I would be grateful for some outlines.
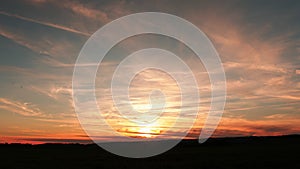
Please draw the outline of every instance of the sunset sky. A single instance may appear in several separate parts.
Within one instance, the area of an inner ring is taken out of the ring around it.
[[[29,0],[1,0],[0,11],[0,51],[1,55],[0,66],[0,142],[42,143],[47,142],[90,142],[88,138],[77,119],[72,100],[72,78],[74,65],[81,49],[89,37],[102,26],[120,17],[137,12],[160,12],[169,13],[184,18],[198,27],[209,37],[219,54],[225,70],[227,81],[227,101],[222,119],[213,137],[252,136],[267,136],[293,134],[300,134],[300,1],[252,1],[178,1],[174,0],[150,1],[113,1]],[[201,97],[200,106],[200,115],[187,138],[197,138],[203,125],[206,114],[209,110],[210,86],[207,74],[199,59],[184,45],[173,39],[152,35],[142,35],[127,39],[114,47],[106,56],[100,66],[96,81],[96,96],[100,107],[109,124],[123,135],[135,137],[152,137],[152,135],[160,134],[172,124],[178,112],[178,89],[174,80],[165,73],[153,70],[147,70],[141,73],[134,79],[130,90],[133,107],[143,112],[149,108],[148,99],[149,93],[158,86],[166,94],[167,110],[164,117],[154,126],[142,128],[121,120],[113,106],[110,94],[110,81],[115,68],[122,59],[134,51],[148,47],[162,47],[179,55],[187,64],[196,76]],[[175,138],[178,133],[183,132],[187,115],[181,122],[182,126],[165,137]],[[100,132],[99,139],[110,140],[111,136]]]

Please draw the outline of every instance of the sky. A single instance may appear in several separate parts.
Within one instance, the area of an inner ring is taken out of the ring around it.
[[[90,36],[100,28],[111,21],[123,16],[139,12],[162,12],[172,14],[186,19],[201,29],[212,42],[219,54],[226,74],[227,86],[227,100],[222,119],[215,132],[213,137],[254,136],[269,136],[293,134],[300,134],[300,21],[300,1],[279,1],[275,0],[255,1],[179,1],[173,0],[151,1],[129,1],[43,0],[2,0],[0,7],[0,58],[0,142],[42,143],[47,142],[90,142],[89,138],[82,128],[77,118],[72,99],[72,78],[74,65],[81,49]],[[139,35],[125,40],[114,46],[101,63],[96,77],[96,92],[98,104],[109,124],[117,131],[126,136],[135,137],[153,137],[157,134],[163,134],[169,125],[173,124],[179,111],[178,87],[172,78],[165,73],[155,70],[145,70],[133,79],[130,90],[133,107],[142,112],[149,110],[149,92],[158,86],[166,95],[166,112],[163,118],[154,126],[142,128],[121,119],[112,102],[110,91],[111,77],[117,65],[128,55],[137,50],[149,47],[162,47],[179,55],[187,64],[196,76],[201,97],[199,115],[187,138],[197,138],[209,110],[210,92],[210,85],[207,73],[200,60],[183,44],[171,38],[153,35]],[[174,138],[180,133],[184,132],[185,122],[190,118],[187,114],[180,122],[181,126],[165,137]],[[112,136],[99,132],[99,139],[111,141]]]

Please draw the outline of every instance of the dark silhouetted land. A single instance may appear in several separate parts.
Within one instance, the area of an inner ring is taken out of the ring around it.
[[[295,135],[291,136],[271,137],[249,137],[233,138],[211,139],[203,144],[198,144],[196,140],[187,140],[183,141],[173,149],[161,155],[144,159],[132,159],[120,157],[109,153],[95,145],[65,144],[24,145],[16,144],[4,144],[0,145],[0,154],[1,159],[0,168],[3,169],[83,169],[104,169],[108,168],[117,169],[144,169],[146,168],[153,169],[230,169],[234,168],[245,169],[300,169],[300,136]]]

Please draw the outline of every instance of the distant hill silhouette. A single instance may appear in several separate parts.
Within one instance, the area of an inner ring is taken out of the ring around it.
[[[81,144],[44,144],[40,145],[20,144],[0,144],[0,155],[1,159],[0,168],[7,169],[58,169],[62,168],[75,169],[95,168],[100,169],[110,168],[123,169],[135,169],[133,168],[143,169],[147,168],[152,169],[159,169],[163,168],[172,169],[188,169],[192,168],[201,169],[225,169],[238,168],[245,169],[249,168],[254,169],[300,169],[300,135],[288,135],[290,136],[266,137],[249,137],[227,138],[216,138],[210,139],[203,144],[198,144],[197,140],[184,140],[173,149],[163,154],[154,157],[143,159],[130,159],[117,156],[107,152],[94,144],[83,145]]]

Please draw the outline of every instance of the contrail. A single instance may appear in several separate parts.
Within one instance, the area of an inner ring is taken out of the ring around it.
[[[35,23],[47,26],[58,29],[74,33],[82,35],[87,36],[89,37],[91,34],[79,31],[74,29],[59,25],[51,23],[45,22],[40,21],[25,17],[14,14],[12,14],[2,11],[0,11],[0,14],[11,17],[14,17],[18,19],[24,20],[26,21]]]

